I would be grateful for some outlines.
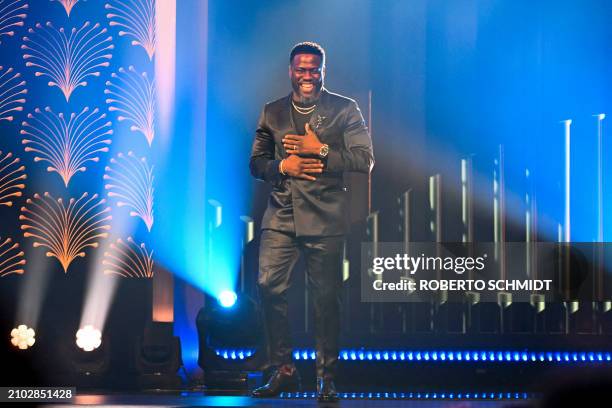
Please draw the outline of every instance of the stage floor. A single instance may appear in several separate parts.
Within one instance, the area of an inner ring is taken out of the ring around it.
[[[287,397],[272,399],[256,399],[246,396],[219,396],[205,395],[200,392],[191,392],[178,394],[143,394],[78,394],[71,404],[53,405],[58,407],[92,405],[98,406],[119,407],[141,406],[156,407],[244,407],[252,406],[261,407],[324,407],[377,407],[381,408],[394,407],[425,408],[531,408],[530,400],[499,400],[489,401],[464,399],[460,400],[420,399],[402,399],[358,398],[347,397],[336,403],[319,403],[309,395],[305,397]]]

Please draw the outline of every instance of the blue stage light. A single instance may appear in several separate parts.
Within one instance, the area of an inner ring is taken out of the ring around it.
[[[436,362],[440,361],[475,362],[543,362],[582,362],[589,363],[608,362],[612,361],[612,353],[594,352],[572,352],[568,351],[560,352],[496,351],[463,351],[417,350],[413,351],[407,350],[364,350],[346,349],[339,352],[339,359],[346,361],[365,361],[396,362],[417,361]],[[250,357],[254,354],[255,350],[251,349],[216,349],[216,354],[225,359],[240,360]],[[312,349],[296,349],[293,353],[294,360],[316,360],[316,352]]]
[[[230,290],[224,290],[218,295],[217,299],[220,305],[226,308],[230,308],[235,305],[237,298],[237,294],[234,292]]]

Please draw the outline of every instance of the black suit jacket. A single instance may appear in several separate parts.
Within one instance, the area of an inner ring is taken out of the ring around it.
[[[374,160],[371,139],[360,110],[354,100],[323,89],[309,123],[322,143],[329,144],[329,152],[325,161],[324,172],[318,176],[316,181],[305,180],[282,175],[279,170],[279,162],[288,156],[282,144],[282,138],[287,134],[297,134],[291,113],[291,94],[285,97],[265,105],[259,119],[250,159],[250,170],[254,177],[272,184],[273,187],[262,222],[262,229],[272,229],[284,231],[294,231],[297,236],[324,236],[341,235],[346,232],[347,192],[343,182],[343,172],[347,171],[368,173],[373,166]],[[291,211],[293,215],[293,226],[286,221],[291,219]]]

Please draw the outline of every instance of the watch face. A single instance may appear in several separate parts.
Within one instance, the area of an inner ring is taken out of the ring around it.
[[[319,153],[321,157],[326,157],[329,151],[329,149],[328,145],[323,145],[320,150],[320,153]]]

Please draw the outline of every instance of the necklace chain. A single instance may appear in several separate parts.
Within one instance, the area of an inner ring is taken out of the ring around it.
[[[315,109],[316,108],[316,104],[309,107],[301,108],[303,107],[298,107],[293,100],[291,102],[293,106],[296,110],[299,113],[304,115],[312,113]]]

